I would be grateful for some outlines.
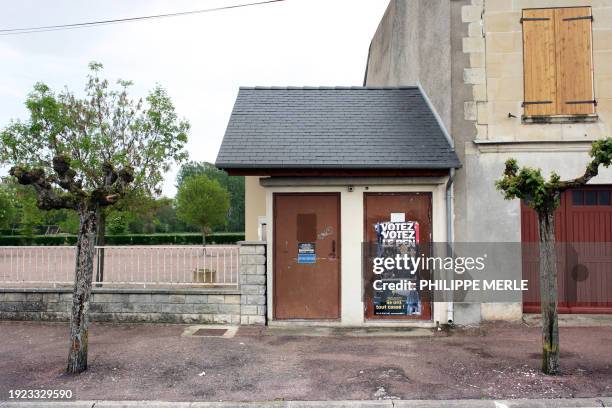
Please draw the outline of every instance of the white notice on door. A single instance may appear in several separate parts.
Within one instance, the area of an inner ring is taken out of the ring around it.
[[[405,222],[405,213],[391,213],[390,216],[390,221],[393,222]]]

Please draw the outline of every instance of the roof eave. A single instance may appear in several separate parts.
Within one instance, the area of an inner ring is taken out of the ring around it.
[[[432,163],[416,164],[405,166],[390,165],[386,166],[360,165],[319,164],[299,165],[293,165],[273,163],[265,164],[259,163],[255,164],[237,163],[230,163],[218,162],[214,164],[217,168],[225,170],[230,169],[244,169],[255,170],[278,169],[293,169],[316,170],[320,169],[329,170],[439,170],[458,169],[462,167],[461,162],[443,164],[439,163]]]

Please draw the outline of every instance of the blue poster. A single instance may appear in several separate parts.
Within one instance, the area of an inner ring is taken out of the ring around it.
[[[298,243],[298,251],[297,264],[312,264],[316,263],[316,258],[315,243]]]

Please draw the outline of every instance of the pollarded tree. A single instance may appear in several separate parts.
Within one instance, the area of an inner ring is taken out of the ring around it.
[[[558,297],[557,288],[557,270],[554,214],[560,203],[561,193],[566,190],[586,185],[591,179],[597,176],[601,165],[607,168],[612,162],[612,138],[594,142],[590,154],[592,159],[582,176],[569,181],[561,181],[559,175],[553,172],[547,182],[541,174],[541,170],[525,167],[519,170],[516,160],[510,159],[506,162],[504,176],[496,182],[497,188],[503,192],[506,199],[510,200],[518,198],[526,201],[528,205],[537,212],[539,225],[540,287],[542,322],[542,336],[543,344],[542,371],[547,374],[558,374],[560,369],[559,358],[559,338],[557,312]]]
[[[58,94],[42,83],[37,83],[25,102],[30,115],[27,121],[12,121],[0,134],[0,163],[13,165],[9,172],[20,184],[33,186],[36,192],[38,207],[45,210],[68,209],[76,211],[80,217],[76,252],[75,279],[71,312],[70,343],[67,371],[71,373],[83,372],[87,367],[88,327],[88,311],[92,285],[94,249],[97,221],[103,209],[114,204],[130,191],[137,189],[157,190],[163,178],[163,174],[173,162],[184,160],[187,155],[184,149],[189,123],[178,119],[173,105],[165,90],[159,86],[155,87],[144,100],[133,100],[128,96],[129,81],[118,81],[116,89],[99,76],[102,64],[91,63],[83,99],[66,89]]]
[[[205,238],[210,229],[219,226],[224,225],[227,221],[228,210],[230,204],[229,193],[216,180],[212,180],[202,174],[185,178],[179,186],[176,197],[177,217],[186,223],[200,227],[202,232],[203,244],[206,244]]]

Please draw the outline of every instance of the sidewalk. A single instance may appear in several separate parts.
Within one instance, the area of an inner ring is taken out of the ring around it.
[[[600,398],[596,399],[568,399],[546,400],[540,399],[528,400],[524,399],[507,401],[501,400],[405,400],[381,401],[285,401],[263,402],[193,402],[131,401],[91,401],[44,403],[19,402],[15,403],[0,403],[0,408],[20,407],[47,407],[52,408],[56,407],[77,408],[132,408],[139,407],[162,408],[567,408],[589,408],[612,407],[612,398]]]
[[[446,400],[463,399],[486,400],[612,397],[612,327],[564,327],[560,328],[562,376],[544,376],[539,370],[541,333],[539,328],[522,325],[485,325],[479,328],[432,333],[428,331],[403,333],[360,329],[352,332],[307,329],[299,330],[242,327],[232,338],[183,336],[187,325],[123,325],[93,324],[90,333],[89,369],[80,375],[70,376],[64,373],[67,351],[68,326],[63,324],[12,322],[0,322],[0,401],[8,399],[10,389],[43,389],[72,390],[75,400],[230,401],[268,401],[381,400],[387,405],[394,400]]]

